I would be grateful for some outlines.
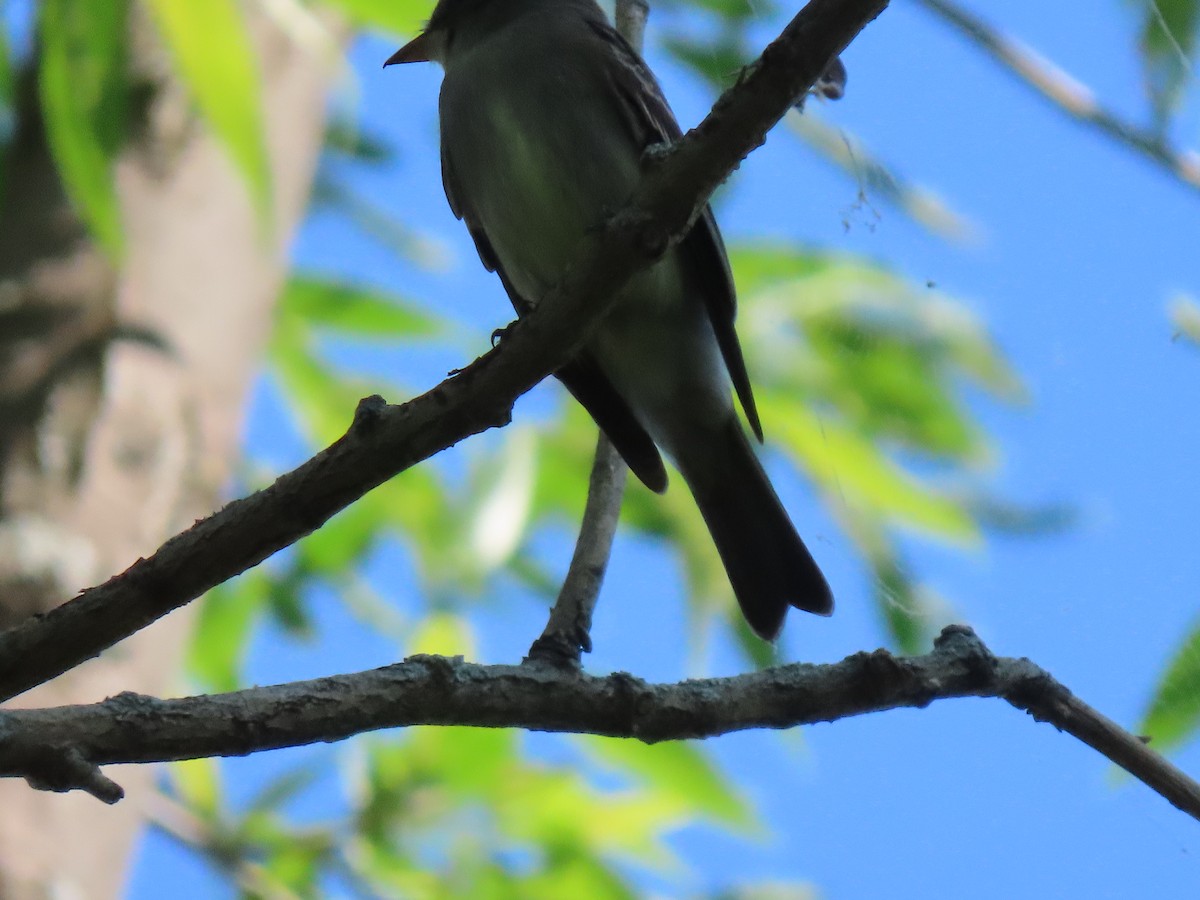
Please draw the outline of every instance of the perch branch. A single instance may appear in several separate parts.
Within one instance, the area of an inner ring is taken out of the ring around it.
[[[458,725],[593,734],[637,739],[647,743],[708,737],[747,729],[788,728],[898,708],[922,708],[937,700],[962,697],[997,697],[1074,736],[1118,764],[1191,817],[1200,819],[1200,786],[1142,742],[1078,699],[1064,686],[1030,660],[996,657],[968,627],[952,626],[941,633],[929,655],[904,658],[882,650],[857,653],[834,665],[791,664],[743,675],[653,685],[623,673],[597,677],[545,667],[476,665],[454,657],[416,656],[382,669],[219,695],[166,700],[125,693],[93,705],[0,711],[0,777],[30,777],[30,764],[49,752],[73,754],[90,766],[240,755],[271,749],[339,740],[364,731],[418,725]]]
[[[547,663],[574,668],[578,668],[582,652],[592,652],[590,632],[593,613],[602,584],[618,522],[627,474],[626,466],[605,434],[601,431],[598,437],[583,518],[571,562],[543,633],[531,644],[525,663]],[[639,54],[643,51],[645,26],[649,11],[648,0],[617,0],[614,17],[616,28]]]
[[[602,431],[598,439],[594,463],[589,481],[588,496],[580,531],[567,573],[543,633],[531,646],[526,662],[544,662],[576,669],[582,652],[591,652],[590,630],[593,612],[603,580],[618,522],[627,473],[627,466]]]
[[[576,261],[547,298],[511,328],[502,344],[424,395],[396,407],[375,396],[361,402],[348,434],[262,491],[236,501],[167,542],[150,558],[138,560],[125,572],[48,612],[0,634],[0,702],[70,669],[320,527],[326,520],[373,488],[411,466],[473,434],[508,423],[514,400],[564,363],[582,346],[629,276],[658,259],[687,232],[713,190],[748,153],[763,142],[768,131],[864,26],[886,8],[888,0],[811,0],[717,103],[704,121],[649,166],[628,206],[585,238]]]

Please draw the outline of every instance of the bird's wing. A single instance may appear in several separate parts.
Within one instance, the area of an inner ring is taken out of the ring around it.
[[[707,206],[680,246],[701,291],[718,344],[734,387],[751,428],[759,441],[764,438],[742,351],[734,327],[736,312],[736,294],[725,248],[711,208]],[[588,21],[596,35],[609,46],[612,56],[621,64],[608,66],[612,88],[626,101],[621,104],[624,122],[630,136],[642,149],[658,143],[670,143],[680,139],[682,132],[652,72],[619,32],[603,21]]]
[[[607,435],[630,469],[646,486],[657,493],[661,493],[667,488],[667,474],[660,454],[655,444],[590,353],[583,351],[554,374],[588,412],[596,423]],[[464,221],[473,239],[481,261],[486,269],[497,273],[518,316],[526,315],[532,308],[530,300],[522,296],[508,277],[484,229],[459,189],[452,162],[443,143],[441,156],[443,184],[449,206],[456,217]]]

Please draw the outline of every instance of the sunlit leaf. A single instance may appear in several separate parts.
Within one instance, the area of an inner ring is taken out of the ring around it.
[[[472,656],[474,652],[473,639],[469,628],[461,618],[445,613],[434,613],[427,617],[413,635],[407,651],[413,654],[432,654],[448,656],[455,655]],[[482,747],[481,742],[492,741],[488,746],[497,746],[492,738],[487,737],[487,731],[477,734],[472,731],[461,736],[461,742],[469,742],[478,748]],[[486,754],[480,750],[479,754],[481,765]]]
[[[180,76],[212,130],[225,147],[246,181],[263,220],[269,223],[271,180],[266,146],[261,73],[242,10],[236,0],[204,0],[200,2],[181,2],[177,0],[147,0],[162,35],[171,52]]]
[[[537,460],[536,439],[531,429],[515,426],[506,430],[500,453],[492,455],[483,473],[486,479],[476,479],[466,543],[478,565],[485,572],[501,564],[515,552],[526,533],[531,509]]]
[[[16,116],[14,105],[15,99],[15,77],[9,40],[5,29],[0,28],[0,203],[3,202],[7,184],[8,146],[15,130]]]
[[[349,425],[359,400],[384,388],[378,381],[354,380],[335,369],[318,355],[310,335],[302,326],[281,324],[274,333],[269,351],[273,374],[280,384],[289,406],[312,443],[319,446],[327,445],[343,434]]]
[[[199,605],[199,613],[188,651],[187,666],[190,675],[206,688],[216,691],[230,691],[242,686],[241,668],[248,646],[252,625],[263,612],[270,587],[269,578],[263,569],[255,569],[208,592]]]
[[[14,114],[13,109],[16,85],[10,42],[5,28],[0,28],[0,146],[6,143],[11,137],[14,124]]]
[[[433,336],[445,332],[444,323],[425,309],[400,297],[362,286],[310,275],[290,279],[281,299],[278,315],[283,318],[294,318],[307,325],[361,338],[394,339],[398,337]]]
[[[673,794],[696,815],[702,815],[739,828],[748,826],[753,820],[750,809],[699,744],[676,742],[648,745],[635,741],[604,738],[582,738],[580,743],[588,752],[619,773],[642,780],[656,791]]]
[[[70,0],[45,0],[41,7],[38,84],[50,146],[67,191],[101,246],[112,256],[119,256],[122,244],[121,221],[112,167],[125,135],[128,93],[126,62],[127,0],[90,0],[85,4]]]
[[[192,813],[211,821],[218,818],[221,808],[222,787],[218,760],[213,758],[200,758],[179,761],[172,764],[168,769],[174,792]]]
[[[790,418],[775,425],[778,440],[801,461],[804,469],[818,481],[831,500],[854,507],[865,507],[901,526],[921,529],[957,542],[972,544],[978,540],[977,526],[955,500],[926,487],[883,456],[875,446],[837,423],[821,419],[805,408],[793,408]]]
[[[1148,710],[1137,731],[1152,736],[1156,750],[1164,751],[1178,746],[1200,729],[1200,624],[1196,624],[1186,637],[1167,667],[1156,688]]]
[[[433,0],[324,0],[329,6],[338,10],[357,25],[379,30],[394,35],[412,36],[423,25],[434,5]]]

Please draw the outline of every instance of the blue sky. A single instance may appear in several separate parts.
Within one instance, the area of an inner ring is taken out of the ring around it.
[[[935,191],[977,226],[975,239],[957,245],[932,237],[876,198],[873,211],[856,209],[857,186],[780,130],[740,168],[720,213],[728,237],[781,236],[871,258],[962,298],[984,319],[1031,394],[1023,408],[974,403],[1000,450],[991,485],[1002,496],[1025,503],[1069,503],[1078,517],[1063,533],[1032,538],[993,536],[978,550],[950,550],[912,538],[904,543],[915,567],[1000,654],[1030,657],[1103,712],[1127,726],[1137,721],[1164,662],[1200,613],[1200,477],[1200,349],[1173,339],[1165,304],[1178,290],[1200,295],[1196,242],[1200,195],[1050,109],[911,4],[897,1],[844,55],[851,75],[847,98],[820,111],[915,181]],[[683,829],[674,843],[695,873],[684,887],[697,890],[774,878],[810,880],[827,897],[1193,897],[1200,880],[1200,826],[1139,785],[1117,779],[1100,756],[998,701],[971,700],[806,728],[802,737],[747,733],[708,742],[771,824],[770,840],[743,840],[698,827]],[[498,281],[481,270],[464,230],[446,210],[437,169],[435,103],[440,73],[434,68],[380,71],[392,44],[369,38],[352,55],[363,121],[402,147],[395,170],[363,177],[361,187],[444,241],[452,256],[445,272],[416,273],[327,220],[310,222],[295,243],[297,264],[342,272],[436,302],[484,334],[510,315]],[[684,649],[664,651],[655,635],[683,620],[672,560],[659,548],[619,539],[594,631],[597,649],[584,663],[594,672],[625,669],[653,680],[690,675]],[[1135,120],[1143,109],[1127,5],[1102,3],[1081,23],[1078,6],[1015,0],[988,13]],[[840,606],[831,620],[791,617],[780,656],[827,662],[883,643],[860,565],[807,484],[781,470],[776,479],[792,516],[817,545]],[[330,601],[317,609],[332,636],[321,647],[285,645],[265,634],[258,645],[272,656],[252,671],[260,683],[330,673],[390,662],[390,645],[364,639]],[[160,839],[147,841],[130,895],[151,898],[167,876],[177,898],[220,896],[216,882]],[[516,661],[543,623],[535,604],[515,602],[479,617],[482,660]],[[300,448],[279,435],[279,415],[260,390],[248,431],[254,452],[283,464],[297,460]],[[697,122],[711,98],[652,49],[650,57],[683,124]],[[226,771],[243,788],[279,762],[237,760]],[[735,672],[744,663],[721,643],[708,661],[709,673]],[[1182,119],[1179,139],[1196,144],[1200,118],[1193,107]],[[1200,749],[1194,743],[1176,756],[1185,770],[1200,774]],[[446,369],[429,365],[427,385]]]

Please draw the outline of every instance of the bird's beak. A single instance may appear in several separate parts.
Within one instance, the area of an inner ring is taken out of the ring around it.
[[[433,54],[436,50],[434,36],[428,31],[424,31],[397,51],[384,62],[384,67],[398,64],[429,61],[434,58]]]

